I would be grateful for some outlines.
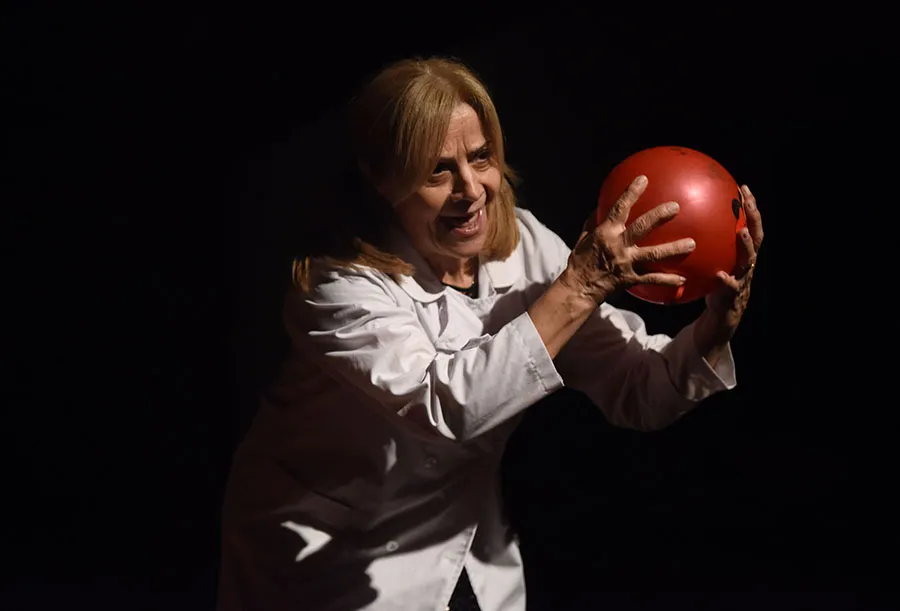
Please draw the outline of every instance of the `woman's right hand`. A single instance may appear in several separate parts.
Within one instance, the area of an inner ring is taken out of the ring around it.
[[[602,222],[595,226],[594,215],[585,223],[585,228],[570,255],[567,267],[564,273],[566,284],[600,304],[616,291],[640,284],[679,286],[686,281],[680,275],[665,273],[641,273],[641,263],[652,262],[691,252],[695,247],[694,240],[687,238],[672,242],[639,248],[635,243],[656,227],[673,218],[678,212],[678,205],[675,201],[661,204],[643,214],[626,227],[631,208],[645,190],[647,183],[646,177],[640,175],[618,199]]]

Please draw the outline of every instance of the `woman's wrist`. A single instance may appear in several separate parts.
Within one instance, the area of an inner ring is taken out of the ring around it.
[[[593,310],[606,300],[614,290],[612,286],[607,286],[599,282],[586,280],[585,275],[578,272],[567,266],[556,281],[567,293],[574,307],[582,306]]]
[[[733,331],[720,314],[707,308],[697,320],[694,326],[694,340],[698,351],[711,366],[715,366],[721,356],[725,351],[733,335]]]

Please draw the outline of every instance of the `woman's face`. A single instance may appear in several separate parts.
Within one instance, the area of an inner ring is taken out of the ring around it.
[[[451,273],[482,250],[485,243],[492,207],[501,185],[501,173],[495,162],[475,110],[467,104],[459,104],[452,114],[438,164],[431,176],[408,197],[396,204],[395,209],[403,226],[418,251],[434,266]]]

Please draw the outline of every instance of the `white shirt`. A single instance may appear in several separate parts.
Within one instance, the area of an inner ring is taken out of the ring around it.
[[[479,296],[475,300],[441,284],[406,239],[397,235],[397,252],[417,268],[416,276],[394,279],[370,269],[328,271],[312,293],[289,292],[284,319],[293,344],[292,353],[235,455],[224,508],[219,610],[299,610],[444,611],[464,565],[483,611],[525,611],[525,584],[519,547],[505,520],[499,484],[499,463],[506,442],[526,408],[565,385],[585,392],[612,424],[643,430],[664,428],[711,394],[736,386],[730,349],[713,370],[696,350],[690,325],[673,338],[649,334],[636,314],[602,304],[555,359],[551,359],[526,310],[566,266],[570,248],[527,210],[518,209],[520,240],[515,252],[505,261],[483,262],[479,269]]]

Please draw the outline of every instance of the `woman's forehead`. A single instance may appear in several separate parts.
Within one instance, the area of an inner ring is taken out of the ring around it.
[[[472,107],[467,104],[461,104],[456,107],[451,115],[446,136],[442,147],[441,156],[448,156],[458,153],[461,145],[468,151],[473,151],[484,145],[486,140],[479,116]]]

